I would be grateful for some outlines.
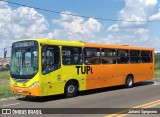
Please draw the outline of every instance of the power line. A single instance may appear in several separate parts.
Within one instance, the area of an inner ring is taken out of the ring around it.
[[[46,9],[37,7],[35,7],[27,5],[14,2],[4,0],[0,0],[1,1],[5,2],[19,6],[28,7],[28,8],[32,8],[43,11],[54,13],[58,14],[62,14],[72,16],[85,18],[90,19],[88,18],[93,18],[99,20],[108,21],[112,21],[116,22],[114,21],[123,22],[134,22],[132,23],[137,22],[155,22],[160,21],[160,20],[140,20],[142,21],[129,20],[119,19],[119,20],[107,18],[93,17],[81,15],[77,15],[75,14],[62,12],[53,10]]]

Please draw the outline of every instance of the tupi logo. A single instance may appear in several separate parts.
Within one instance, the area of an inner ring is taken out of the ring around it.
[[[89,72],[93,74],[92,67],[88,66],[76,66],[77,70],[77,74],[79,75],[81,71],[81,74],[88,74]]]

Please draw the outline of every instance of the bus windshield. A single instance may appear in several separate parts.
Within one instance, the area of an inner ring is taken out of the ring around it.
[[[11,75],[14,79],[15,78],[21,79],[21,78],[25,79],[29,79],[33,77],[38,71],[38,47],[36,46],[34,47],[18,47],[14,48],[12,47],[11,65]]]

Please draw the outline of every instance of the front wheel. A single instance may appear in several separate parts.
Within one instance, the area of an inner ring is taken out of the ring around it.
[[[65,87],[65,91],[64,94],[65,92],[65,97],[69,98],[72,97],[76,96],[77,92],[78,92],[78,88],[77,84],[73,81],[71,81],[67,83]]]
[[[125,85],[128,89],[129,88],[133,87],[133,76],[129,75],[129,77],[128,75],[125,81]]]

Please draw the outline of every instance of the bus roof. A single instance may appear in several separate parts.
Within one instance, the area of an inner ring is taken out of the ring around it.
[[[80,41],[69,41],[59,40],[43,39],[26,39],[22,40],[19,40],[15,42],[21,41],[34,40],[40,42],[38,43],[49,44],[57,45],[68,46],[81,46],[90,47],[105,48],[110,48],[125,49],[137,49],[142,50],[140,49],[144,50],[142,49],[149,50],[154,50],[154,48],[146,47],[138,46],[134,46],[123,44],[99,44],[86,42]]]
[[[137,49],[142,50],[140,49],[144,50],[142,49],[149,50],[154,50],[154,48],[145,47],[139,46],[134,46],[128,45],[124,44],[126,45],[118,44],[99,44],[89,43],[85,43],[85,46],[90,47],[95,47],[100,48],[98,47],[105,48],[111,48],[124,49]]]

